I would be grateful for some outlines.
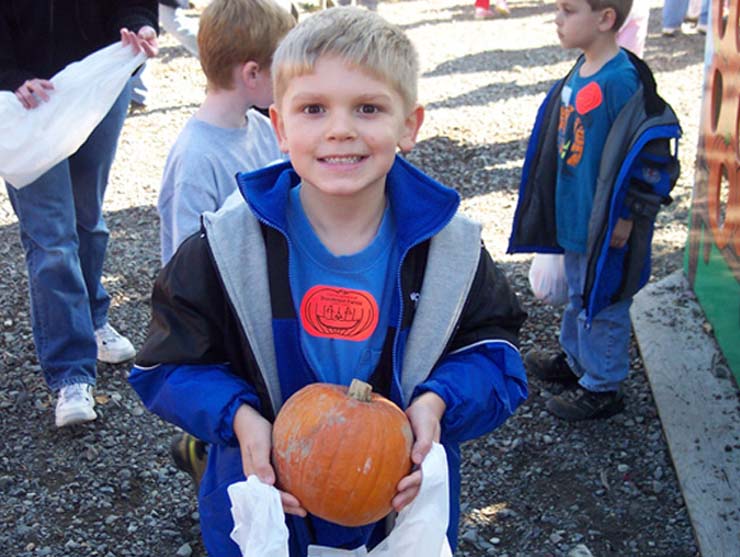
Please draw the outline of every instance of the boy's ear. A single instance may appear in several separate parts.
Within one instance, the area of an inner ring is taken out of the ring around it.
[[[617,15],[615,9],[611,7],[607,7],[602,10],[601,17],[599,21],[598,25],[601,31],[612,31],[612,29],[615,33],[619,30],[614,28],[615,26]]]
[[[415,146],[417,134],[424,120],[424,106],[417,104],[407,116],[404,122],[403,132],[398,142],[399,149],[403,152],[408,152]]]
[[[256,62],[251,60],[241,65],[239,71],[241,80],[244,84],[253,88],[256,87],[256,82],[260,69],[260,65]]]
[[[278,144],[280,149],[284,154],[289,152],[287,140],[285,133],[284,124],[279,111],[275,103],[270,105],[269,110],[270,119],[278,140]]]

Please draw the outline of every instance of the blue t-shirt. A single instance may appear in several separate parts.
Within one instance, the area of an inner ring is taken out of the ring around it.
[[[300,187],[292,188],[288,206],[288,234],[293,248],[289,262],[290,281],[294,305],[299,316],[301,348],[310,366],[322,382],[348,385],[354,377],[367,381],[377,365],[387,332],[388,318],[400,255],[396,233],[396,226],[391,211],[386,207],[377,235],[366,248],[354,255],[336,256],[329,252],[316,235],[302,207],[299,195]]]
[[[587,247],[588,227],[603,149],[608,133],[619,112],[636,91],[638,87],[638,76],[626,53],[622,50],[604,65],[597,73],[587,77],[579,76],[583,60],[578,65],[569,81],[564,85],[561,95],[558,141],[559,158],[555,200],[557,235],[558,244],[567,251],[585,253]]]

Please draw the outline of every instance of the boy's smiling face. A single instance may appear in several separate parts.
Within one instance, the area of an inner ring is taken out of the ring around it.
[[[397,148],[407,152],[414,146],[416,135],[423,119],[423,109],[419,106],[407,109],[399,92],[386,82],[337,57],[321,57],[312,72],[290,78],[281,98],[271,109],[271,116],[282,150],[290,155],[291,161],[304,186],[325,195],[362,198],[364,194],[384,190],[386,176],[393,164]]]

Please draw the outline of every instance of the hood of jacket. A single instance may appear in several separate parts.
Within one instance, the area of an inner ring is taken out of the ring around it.
[[[386,180],[386,194],[396,222],[397,232],[402,253],[414,245],[433,236],[447,224],[455,214],[460,202],[460,196],[456,191],[437,182],[397,155]],[[289,161],[269,166],[249,173],[239,173],[236,178],[239,189],[258,218],[267,224],[284,232],[287,228],[286,217],[289,190],[302,182]]]

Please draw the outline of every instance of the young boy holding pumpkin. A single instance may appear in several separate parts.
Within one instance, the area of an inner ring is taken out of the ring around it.
[[[312,16],[290,31],[275,53],[272,67],[275,101],[270,114],[282,149],[292,161],[236,177],[246,202],[203,217],[202,233],[189,238],[157,279],[153,292],[151,329],[129,380],[148,408],[212,445],[199,493],[202,533],[208,553],[222,557],[238,556],[239,549],[228,537],[233,526],[226,487],[252,474],[273,485],[277,479],[270,461],[272,423],[284,400],[305,385],[320,382],[348,385],[353,377],[364,380],[405,410],[415,435],[411,461],[418,466],[436,439],[446,448],[450,477],[450,544],[455,547],[459,511],[460,443],[494,430],[526,397],[526,379],[516,342],[525,315],[506,280],[481,243],[479,226],[457,215],[459,194],[426,176],[395,153],[412,149],[425,111],[416,101],[417,53],[404,33],[372,12],[353,8],[333,8]],[[308,514],[293,494],[281,492],[292,556],[305,556],[309,544],[348,549],[375,545],[387,535],[385,519],[362,527],[341,527]],[[417,467],[398,484],[393,506],[397,511],[412,502],[423,480]]]

